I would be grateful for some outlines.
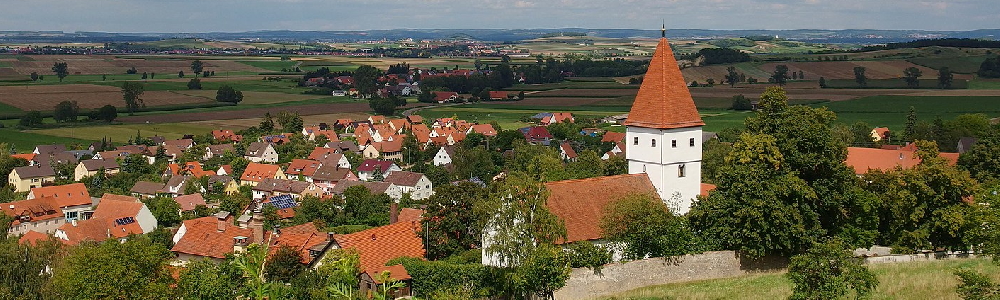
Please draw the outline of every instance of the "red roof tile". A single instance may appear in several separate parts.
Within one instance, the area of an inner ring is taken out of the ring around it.
[[[700,195],[706,197],[710,194],[709,193],[717,188],[717,186],[713,184],[703,183],[701,183],[700,188]]]
[[[626,134],[624,133],[615,132],[607,131],[602,138],[601,142],[612,142],[616,143],[621,142],[626,138]]]
[[[398,216],[398,222],[412,222],[416,221],[418,222],[422,220],[422,217],[425,212],[424,210],[411,208],[402,208]]]
[[[52,239],[54,238],[44,233],[32,230],[30,230],[21,236],[19,240],[19,244],[26,245],[35,246],[38,242]]]
[[[699,114],[666,38],[661,38],[641,85],[625,125],[661,129],[668,129],[703,126],[705,125]]]
[[[267,178],[273,178],[277,174],[280,169],[278,165],[264,164],[253,163],[249,163],[241,177],[241,180],[259,182]]]
[[[0,204],[0,209],[7,215],[15,218],[11,225],[16,225],[28,222],[35,222],[61,218],[65,216],[59,206],[59,201],[52,197],[37,198]],[[24,221],[16,217],[24,217]]]
[[[551,182],[545,184],[550,194],[546,205],[551,212],[564,221],[567,232],[567,239],[565,243],[580,241],[600,239],[603,235],[599,220],[601,220],[605,206],[630,194],[649,194],[658,198],[656,191],[647,175],[643,174],[633,174]]]
[[[200,193],[196,193],[194,194],[184,195],[173,198],[179,204],[182,211],[191,211],[195,209],[199,205],[207,205],[206,201]]]
[[[336,241],[343,249],[352,248],[358,250],[360,257],[361,270],[381,270],[389,260],[400,257],[410,257],[423,258],[425,254],[422,241],[418,234],[420,227],[419,222],[399,222],[394,224],[373,228],[351,234],[334,236]]]
[[[904,169],[909,169],[919,164],[921,160],[916,156],[916,152],[904,150],[891,150],[870,148],[854,147],[848,147],[848,154],[845,163],[855,169],[856,174],[863,174],[867,173],[869,169],[881,170],[886,171],[891,170],[898,166]],[[953,165],[957,163],[958,153],[940,153],[939,155],[947,160],[949,164]]]
[[[82,205],[88,205],[93,203],[89,193],[86,187],[83,183],[75,183],[73,184],[33,188],[30,191],[30,195],[35,198],[50,197],[54,198],[60,207],[66,207]]]
[[[177,242],[170,251],[200,256],[219,258],[225,258],[226,253],[231,253],[234,249],[234,238],[238,236],[246,237],[250,243],[259,241],[252,241],[253,237],[253,230],[249,228],[241,228],[232,224],[231,218],[224,220],[224,231],[218,231],[219,221],[217,217],[213,216],[206,217],[189,220],[183,222],[186,232]]]
[[[389,278],[396,281],[402,281],[412,279],[403,265],[399,264],[391,266],[383,266],[366,272],[370,278],[371,277],[377,284],[381,284],[383,282],[379,282],[379,275],[384,272],[389,272]]]

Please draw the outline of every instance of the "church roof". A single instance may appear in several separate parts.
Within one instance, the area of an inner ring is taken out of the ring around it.
[[[625,125],[630,126],[661,129],[670,129],[703,126],[705,125],[699,115],[681,72],[675,59],[667,39],[661,38],[641,85]]]

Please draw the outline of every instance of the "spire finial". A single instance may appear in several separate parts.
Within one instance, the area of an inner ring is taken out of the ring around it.
[[[661,26],[661,38],[665,38],[665,30],[666,32],[665,26],[665,22],[664,20]]]

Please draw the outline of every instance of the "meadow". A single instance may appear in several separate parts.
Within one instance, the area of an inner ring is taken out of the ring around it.
[[[872,299],[929,299],[956,300],[960,299],[955,290],[960,281],[952,272],[957,269],[964,268],[976,270],[988,274],[995,279],[1000,279],[1000,267],[987,259],[954,260],[871,265],[870,269],[875,273],[881,283],[873,294]],[[665,299],[742,299],[750,300],[787,299],[791,294],[792,285],[783,272],[751,275],[733,278],[698,281],[646,287],[602,298],[602,300],[642,300]]]

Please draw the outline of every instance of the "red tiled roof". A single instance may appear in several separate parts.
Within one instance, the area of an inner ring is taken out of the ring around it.
[[[700,195],[706,197],[710,194],[709,193],[717,188],[717,186],[713,184],[704,183],[700,183]]]
[[[49,220],[64,217],[59,205],[59,201],[52,197],[37,198],[0,204],[0,208],[6,215],[14,217],[23,216],[29,217],[28,222],[35,222]],[[11,225],[17,225],[23,223],[20,218],[15,218]]]
[[[379,282],[379,275],[384,272],[389,272],[389,278],[396,281],[402,281],[412,279],[403,265],[399,264],[391,266],[383,266],[366,272],[370,278],[371,277],[376,284],[380,284],[383,282]]]
[[[26,245],[35,246],[38,242],[53,239],[52,237],[44,233],[32,230],[29,230],[19,238],[19,244]]]
[[[105,194],[95,211],[91,219],[78,221],[76,225],[69,223],[63,224],[59,229],[65,232],[68,239],[65,243],[74,244],[87,240],[100,241],[113,237],[119,238],[134,234],[140,234],[144,233],[138,221],[123,225],[116,223],[116,220],[127,217],[131,217],[135,218],[145,205],[137,200],[137,198],[119,195]]]
[[[890,132],[889,128],[885,127],[881,127],[873,129],[878,136],[883,138],[887,136],[885,135]]]
[[[344,235],[338,235],[334,237],[341,248],[347,249],[352,248],[358,250],[360,257],[361,270],[379,270],[384,267],[387,262],[397,257],[408,257],[423,258],[425,253],[421,238],[418,234],[420,227],[419,222],[399,222],[394,224],[373,228],[355,233]]]
[[[194,193],[196,194],[182,195],[173,199],[179,204],[182,211],[191,211],[195,209],[199,205],[207,205],[206,201],[200,193]]]
[[[508,95],[506,91],[489,91],[489,95],[490,99],[504,99],[508,98]]]
[[[412,222],[416,221],[418,222],[422,220],[422,216],[425,212],[424,210],[411,208],[402,208],[399,213],[397,222]]]
[[[295,175],[310,176],[314,175],[316,171],[320,167],[320,162],[315,160],[309,159],[293,159],[290,163],[285,173],[288,175]],[[324,148],[316,148],[319,149],[326,149]]]
[[[478,133],[487,136],[495,136],[498,134],[497,133],[491,124],[477,124],[471,126],[472,132]]]
[[[398,186],[414,186],[418,183],[420,179],[424,177],[424,174],[420,173],[405,171],[397,171],[391,173],[384,178],[383,182],[393,183]]]
[[[661,38],[644,78],[625,124],[631,126],[661,129],[668,129],[703,126],[705,125],[699,115],[681,72],[674,57],[674,55],[666,38]]]
[[[393,165],[393,161],[383,160],[368,159],[368,160],[363,161],[361,166],[358,166],[357,170],[360,172],[367,172],[374,171],[378,167],[380,171],[384,172],[389,169]]]
[[[891,150],[870,148],[854,147],[848,147],[848,154],[845,163],[855,169],[856,174],[863,174],[867,173],[869,169],[881,170],[886,171],[891,170],[898,166],[904,169],[908,169],[917,165],[922,161],[916,156],[916,152],[904,150]],[[939,155],[947,160],[949,164],[953,165],[957,163],[958,153],[940,153]]]
[[[599,239],[603,236],[599,221],[603,215],[604,208],[609,204],[631,194],[649,194],[659,199],[655,189],[648,177],[644,174],[633,174],[551,182],[545,184],[550,194],[546,206],[555,215],[564,221],[567,232],[567,239],[564,243]]]
[[[86,187],[83,183],[76,183],[65,185],[31,188],[30,193],[34,198],[50,197],[54,198],[60,207],[66,207],[91,204],[93,203]]]
[[[437,101],[445,101],[450,100],[450,98],[454,96],[458,97],[458,93],[454,92],[442,91],[433,91],[434,96],[435,96],[434,100]]]
[[[301,263],[305,264],[309,264],[313,259],[309,253],[309,249],[320,244],[327,242],[325,233],[320,233],[312,222],[280,229],[280,233],[275,238],[272,231],[272,240],[269,249],[269,255],[273,255],[282,245],[287,246],[299,252],[301,257]]]
[[[576,158],[578,155],[572,147],[568,142],[564,142],[560,144],[560,148],[566,155],[566,157],[572,159],[572,158]]]
[[[29,161],[34,159],[36,155],[37,154],[31,153],[27,153],[25,154],[15,154],[11,155],[11,157],[16,158],[21,158]]]
[[[402,150],[403,139],[396,139],[393,141],[387,141],[372,143],[371,147],[375,147],[374,149],[378,150],[381,153],[391,153],[403,151]]]
[[[607,131],[602,138],[601,142],[616,142],[614,143],[622,142],[626,138],[626,134],[624,133],[615,132]]]
[[[275,165],[267,164],[249,163],[241,177],[241,180],[259,182],[266,178],[272,178],[276,175],[279,170],[279,166]]]
[[[170,251],[200,256],[219,258],[224,258],[227,253],[233,252],[234,248],[234,238],[238,236],[246,237],[249,242],[260,242],[258,241],[252,241],[253,237],[253,230],[249,228],[241,228],[232,224],[231,218],[224,220],[224,231],[218,231],[219,221],[217,217],[213,216],[206,217],[189,220],[183,222],[186,232],[177,242]]]

